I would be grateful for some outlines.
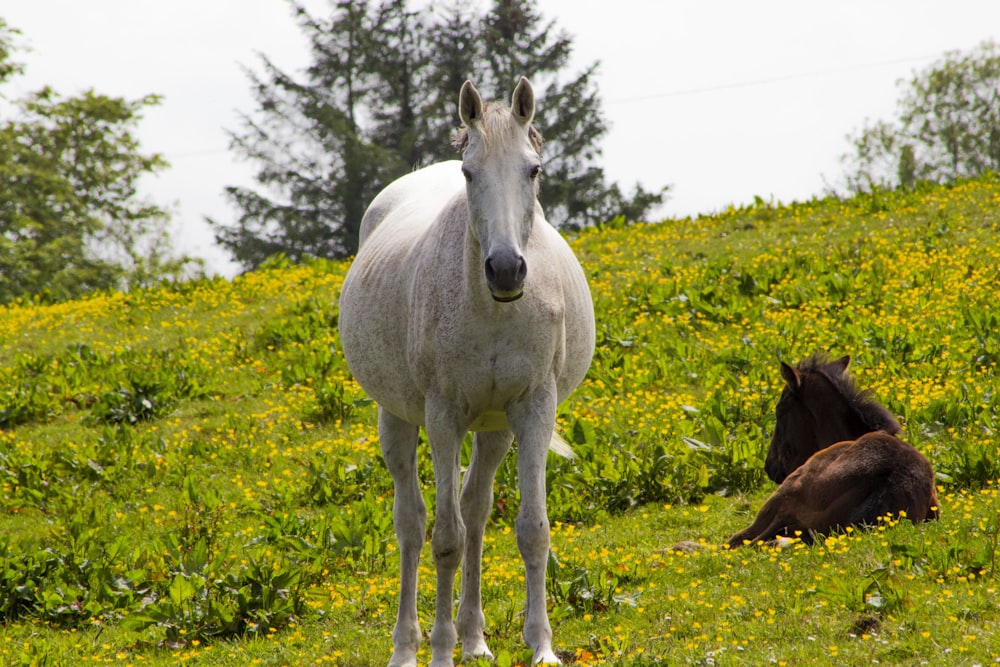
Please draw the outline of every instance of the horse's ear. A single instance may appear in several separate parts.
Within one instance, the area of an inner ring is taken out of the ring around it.
[[[484,112],[484,105],[481,96],[471,81],[466,80],[460,91],[459,110],[460,119],[466,127],[473,127],[482,119]]]
[[[531,123],[534,115],[535,101],[533,89],[528,79],[522,76],[514,90],[512,97],[511,110],[522,126],[526,126]]]
[[[797,391],[801,385],[801,377],[799,373],[796,369],[784,362],[781,362],[781,373],[787,384],[793,391]]]
[[[831,366],[841,375],[846,375],[851,361],[851,356],[846,354],[845,356],[832,362],[831,361]]]

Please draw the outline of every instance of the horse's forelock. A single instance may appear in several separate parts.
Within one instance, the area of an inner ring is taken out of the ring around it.
[[[488,147],[493,137],[500,137],[507,133],[512,133],[512,128],[517,124],[510,122],[513,117],[511,110],[503,104],[495,103],[486,103],[484,107],[483,119],[478,128],[480,135]],[[470,142],[469,128],[462,126],[456,130],[451,143],[454,148],[460,153],[464,152]],[[532,146],[537,152],[541,151],[543,140],[542,134],[532,125],[528,125],[528,136]]]

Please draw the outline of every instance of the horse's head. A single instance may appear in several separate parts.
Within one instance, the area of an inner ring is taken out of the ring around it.
[[[793,367],[781,362],[781,373],[786,383],[776,407],[776,424],[765,463],[765,471],[774,482],[780,483],[814,453],[837,442],[856,439],[869,432],[882,430],[895,435],[901,427],[886,409],[873,400],[867,393],[857,389],[848,373],[851,357],[847,356],[828,362],[823,357],[815,356]]]
[[[455,145],[462,153],[462,171],[466,179],[469,216],[472,231],[481,249],[484,273],[492,298],[503,303],[521,298],[528,268],[524,253],[533,222],[540,209],[537,199],[541,161],[540,157],[541,135],[530,125],[534,115],[534,92],[528,80],[522,77],[514,90],[511,107],[484,103],[474,85],[468,81],[462,86],[459,103],[460,117],[464,126],[457,136]]]

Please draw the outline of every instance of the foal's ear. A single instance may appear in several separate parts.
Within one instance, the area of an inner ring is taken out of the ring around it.
[[[460,119],[466,127],[473,127],[481,121],[484,113],[484,105],[481,96],[471,81],[466,80],[460,91],[459,110]]]
[[[781,362],[781,373],[787,384],[793,391],[797,391],[801,386],[801,377],[799,373],[796,369],[784,362]]]
[[[519,81],[513,93],[511,107],[512,112],[522,126],[526,126],[531,123],[534,114],[535,104],[533,89],[528,79],[522,76]]]
[[[834,361],[830,365],[841,375],[846,375],[851,361],[851,355],[845,355],[845,356]]]

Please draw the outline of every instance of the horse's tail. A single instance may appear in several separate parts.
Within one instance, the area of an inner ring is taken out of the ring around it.
[[[549,446],[550,451],[566,459],[572,459],[576,457],[576,455],[570,444],[565,441],[556,431],[553,431]]]

